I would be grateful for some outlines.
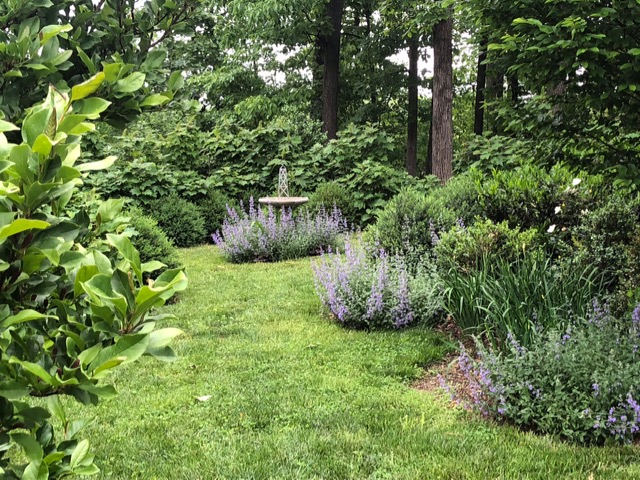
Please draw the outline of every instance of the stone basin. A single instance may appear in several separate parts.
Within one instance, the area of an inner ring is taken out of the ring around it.
[[[262,197],[257,201],[261,204],[270,205],[278,207],[286,206],[291,207],[301,205],[309,201],[309,197]]]

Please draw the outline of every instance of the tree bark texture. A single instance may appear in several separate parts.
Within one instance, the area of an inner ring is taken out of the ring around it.
[[[432,123],[432,162],[433,174],[437,176],[442,183],[446,183],[452,176],[453,144],[453,120],[452,116],[453,92],[453,54],[452,50],[453,20],[451,13],[448,19],[439,22],[434,26],[433,35],[434,61],[433,92]]]
[[[321,35],[321,41],[324,47],[324,63],[322,97],[322,128],[329,139],[333,139],[337,138],[338,123],[338,108],[339,74],[342,16],[343,18],[343,0],[330,0],[327,6],[327,15],[331,29],[327,34]]]
[[[476,87],[476,94],[474,112],[474,133],[477,135],[482,135],[484,128],[485,88],[486,90],[486,77],[487,71],[486,64],[484,63],[487,57],[487,39],[482,39],[480,43],[480,48],[478,60]]]
[[[417,159],[418,137],[418,70],[419,48],[417,38],[412,38],[409,43],[409,67],[408,90],[408,119],[407,142],[407,148],[406,167],[409,174],[413,176],[417,176]]]

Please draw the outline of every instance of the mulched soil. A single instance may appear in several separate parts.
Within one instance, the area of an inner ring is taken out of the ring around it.
[[[447,355],[439,362],[428,367],[422,378],[413,383],[412,387],[418,390],[434,393],[448,393],[455,392],[455,398],[451,398],[449,405],[452,408],[469,405],[471,400],[469,384],[469,380],[459,368],[458,359],[459,354],[456,352]],[[449,318],[437,329],[452,340],[462,344],[467,351],[473,356],[475,356],[475,345],[472,339],[464,335],[461,329]]]

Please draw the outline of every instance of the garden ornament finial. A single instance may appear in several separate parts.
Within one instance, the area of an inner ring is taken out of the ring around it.
[[[282,165],[279,171],[278,194],[279,197],[289,197],[288,182],[288,175],[286,167]]]

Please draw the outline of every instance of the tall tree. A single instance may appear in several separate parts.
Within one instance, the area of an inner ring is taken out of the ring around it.
[[[453,147],[453,16],[452,9],[448,9],[448,15],[445,19],[441,20],[434,26],[433,33],[434,63],[433,90],[432,122],[431,127],[432,134],[431,149],[432,173],[444,183],[450,179],[452,175]]]
[[[487,39],[482,39],[480,43],[479,50],[477,70],[476,89],[476,95],[474,111],[474,133],[477,135],[482,135],[484,126],[485,96],[487,68],[486,64],[487,52]]]
[[[406,167],[409,174],[413,176],[417,176],[418,140],[418,85],[419,81],[418,76],[419,45],[417,37],[410,40],[409,45],[409,66],[408,89],[408,111],[407,134],[407,148]]]
[[[338,125],[338,105],[339,83],[340,53],[342,22],[344,4],[344,0],[329,0],[326,7],[326,15],[328,20],[329,30],[321,32],[319,36],[319,44],[323,53],[323,78],[322,101],[322,128],[329,139],[333,139],[337,138]]]

